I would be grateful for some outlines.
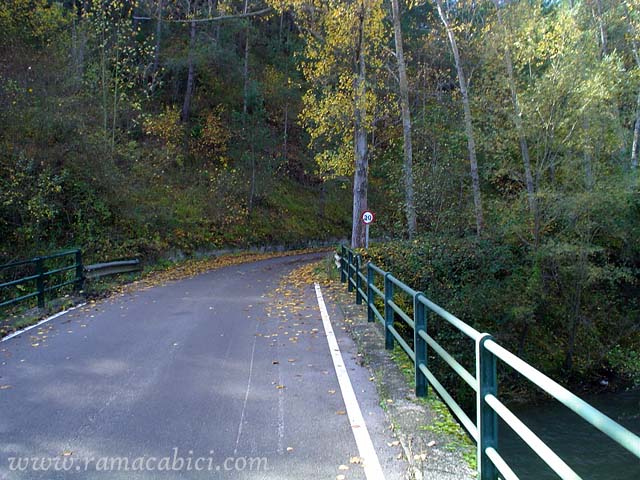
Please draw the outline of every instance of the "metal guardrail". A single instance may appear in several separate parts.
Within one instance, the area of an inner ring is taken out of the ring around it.
[[[123,260],[84,266],[82,260],[82,252],[78,249],[61,252],[46,256],[36,257],[32,259],[0,265],[0,272],[16,269],[23,272],[30,270],[32,271],[16,279],[0,284],[0,291],[11,288],[18,289],[19,286],[27,284],[32,286],[32,291],[12,297],[0,302],[0,307],[10,306],[32,298],[37,297],[38,308],[44,308],[46,303],[46,294],[60,289],[69,285],[74,285],[74,290],[81,290],[85,280],[92,280],[115,274],[139,272],[142,268],[139,260]],[[73,258],[73,264],[47,270],[46,264],[49,260],[62,258],[63,262],[66,257]],[[49,285],[51,277],[69,272],[74,270],[74,277],[55,284]]]
[[[582,478],[570,467],[513,413],[498,397],[497,365],[499,361],[517,372],[640,459],[640,438],[587,403],[553,380],[495,342],[489,334],[478,331],[431,301],[421,292],[415,290],[371,262],[363,265],[362,257],[349,248],[341,246],[341,254],[336,258],[342,282],[346,282],[350,293],[355,291],[357,305],[366,300],[368,322],[380,321],[384,327],[386,349],[393,349],[396,341],[414,363],[416,396],[426,397],[429,384],[444,401],[477,444],[477,467],[479,480],[519,480],[517,475],[499,453],[498,417],[502,419],[545,463],[559,478],[575,480]],[[475,343],[475,373],[469,372],[442,346],[428,332],[428,317],[431,313],[437,315]],[[475,391],[476,403],[476,420],[472,420],[435,376],[428,366],[429,348],[451,367],[460,378]],[[395,325],[397,316],[413,330],[413,350],[396,330]],[[397,292],[402,292],[413,299],[413,316],[408,315],[395,301]],[[374,281],[382,276],[384,284],[384,291],[377,287]],[[376,306],[376,299],[382,299],[384,307],[381,313]],[[366,275],[361,271],[366,267]]]
[[[18,268],[25,269],[32,269],[33,273],[11,281],[0,284],[0,290],[27,284],[31,284],[35,290],[29,293],[10,298],[0,302],[0,307],[12,305],[32,298],[37,297],[38,307],[44,308],[46,294],[62,288],[69,285],[74,285],[77,290],[81,289],[84,281],[82,257],[82,252],[78,249],[61,252],[46,256],[36,257],[32,259],[11,263],[0,266],[0,271],[5,271]],[[46,264],[49,260],[61,258],[65,260],[67,256],[73,259],[73,264],[47,270]],[[68,271],[74,271],[74,277],[69,280],[65,280],[57,284],[49,285],[51,278]]]
[[[85,277],[88,279],[95,279],[110,275],[126,273],[132,273],[140,271],[142,268],[139,259],[135,259],[133,260],[125,260],[94,264],[85,267]]]

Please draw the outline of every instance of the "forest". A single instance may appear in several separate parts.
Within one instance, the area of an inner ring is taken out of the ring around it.
[[[359,215],[367,207],[377,214],[367,255],[466,321],[491,333],[521,356],[568,383],[600,386],[604,377],[612,388],[640,385],[640,194],[638,175],[640,124],[640,6],[636,0],[430,0],[426,1],[374,0],[5,0],[0,3],[0,264],[68,247],[81,247],[90,261],[136,256],[152,263],[176,252],[186,255],[218,248],[349,239],[353,247],[363,247],[364,234]]]

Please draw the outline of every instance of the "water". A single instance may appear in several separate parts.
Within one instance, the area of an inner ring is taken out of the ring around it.
[[[554,402],[524,407],[512,407],[513,412],[585,480],[640,480],[640,460],[611,440],[558,402]],[[499,451],[516,473],[523,480],[542,480],[559,478],[539,458],[508,426],[501,423]],[[636,434],[640,435],[640,389],[639,391],[582,397],[587,402]]]

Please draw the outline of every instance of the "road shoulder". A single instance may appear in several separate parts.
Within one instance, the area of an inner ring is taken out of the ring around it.
[[[355,294],[347,292],[346,285],[340,283],[328,262],[314,265],[316,276],[321,282],[327,307],[331,315],[347,326],[347,330],[357,346],[359,356],[372,373],[385,411],[410,466],[410,478],[430,480],[460,480],[476,478],[473,466],[475,459],[475,447],[455,421],[443,403],[431,391],[429,399],[418,399],[402,370],[409,366],[410,361],[396,351],[389,352],[384,349],[384,336],[382,326],[377,322],[368,324],[365,306],[355,305]]]

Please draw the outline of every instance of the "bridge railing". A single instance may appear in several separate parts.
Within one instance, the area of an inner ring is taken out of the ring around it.
[[[478,479],[483,480],[515,480],[519,478],[500,454],[499,443],[498,418],[502,419],[560,478],[573,480],[582,478],[516,416],[499,398],[497,368],[498,361],[517,372],[640,459],[640,437],[617,423],[494,341],[492,336],[478,331],[431,301],[421,292],[415,290],[371,262],[364,264],[362,257],[349,248],[342,245],[338,262],[342,283],[347,282],[349,292],[355,292],[357,305],[366,300],[368,322],[377,320],[383,325],[385,334],[385,348],[392,350],[397,342],[414,364],[416,396],[423,397],[427,395],[429,384],[436,391],[477,444]],[[428,321],[431,314],[435,314],[475,343],[475,372],[470,372],[428,333]],[[476,393],[476,420],[472,420],[438,379],[428,365],[429,349],[450,366],[453,371]],[[396,329],[396,318],[400,319],[413,331],[413,349]],[[398,304],[394,293],[401,292],[412,298],[412,311],[408,313]],[[384,283],[383,291],[376,285],[381,279]],[[375,304],[383,304],[383,312]]]
[[[11,280],[0,283],[0,308],[10,306],[37,297],[38,308],[44,308],[47,295],[72,284],[76,290],[81,290],[85,280],[93,280],[116,274],[139,272],[142,268],[139,259],[121,260],[84,266],[81,249],[74,249],[21,261],[0,265],[0,278],[11,278]],[[74,272],[71,278],[67,272]]]
[[[69,285],[73,285],[78,289],[82,288],[83,276],[82,250],[75,249],[61,252],[54,254],[11,263],[0,266],[0,272],[13,276],[19,277],[0,284],[0,290],[5,292],[10,289],[14,292],[1,296],[0,307],[9,306],[36,297],[39,308],[45,307],[45,298],[47,293],[53,292]],[[49,266],[51,260],[56,260],[57,265],[53,267]],[[28,285],[28,293],[24,293],[23,285]],[[68,271],[73,271],[73,277],[69,279]]]

